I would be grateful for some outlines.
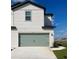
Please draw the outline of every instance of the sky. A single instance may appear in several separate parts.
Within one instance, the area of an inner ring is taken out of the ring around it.
[[[54,21],[54,24],[56,27],[54,30],[55,35],[54,33],[55,39],[63,38],[61,37],[66,37],[67,35],[67,0],[32,0],[32,1],[37,3],[38,4],[42,5],[46,8],[46,12],[51,13],[55,14],[54,15],[54,19],[53,17]],[[12,0],[12,2],[11,0],[12,4],[16,3],[17,2],[24,2],[26,0]]]

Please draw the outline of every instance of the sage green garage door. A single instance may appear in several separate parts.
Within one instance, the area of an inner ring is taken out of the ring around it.
[[[48,44],[49,40],[49,34],[45,33],[39,34],[41,33],[35,34],[31,33],[33,34],[20,34],[20,43],[19,41],[20,46],[23,46],[21,47],[26,46],[49,46],[49,42]]]

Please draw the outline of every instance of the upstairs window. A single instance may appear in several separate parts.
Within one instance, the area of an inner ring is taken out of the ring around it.
[[[26,11],[25,14],[25,20],[27,21],[31,21],[31,12],[30,11]]]

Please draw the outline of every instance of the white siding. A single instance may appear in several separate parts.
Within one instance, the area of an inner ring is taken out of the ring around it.
[[[54,39],[53,38],[53,36],[51,36],[51,32],[54,30],[44,30],[43,31],[42,26],[44,26],[44,22],[45,20],[47,22],[46,23],[45,24],[50,25],[50,22],[48,22],[48,18],[51,22],[51,17],[47,17],[47,21],[46,20],[46,18],[44,19],[44,10],[38,7],[34,6],[30,4],[28,5],[26,5],[22,8],[18,9],[13,12],[14,15],[13,16],[14,22],[12,22],[15,27],[16,25],[18,32],[13,32],[12,30],[12,43],[13,41],[12,46],[13,47],[17,46],[16,47],[18,46],[18,33],[49,33],[50,34],[49,37],[49,44],[51,47]],[[25,18],[25,12],[28,11],[29,9],[32,13],[32,19],[31,17],[32,21],[26,21]],[[26,7],[25,8],[25,6],[26,6]]]
[[[14,30],[12,30],[11,33],[11,49],[18,47],[18,32]]]
[[[32,5],[29,5],[14,12],[14,25],[18,28],[19,31],[24,31],[24,28],[25,30],[29,30],[30,31],[31,30],[39,29],[42,28],[42,26],[44,26],[44,10],[35,6]],[[25,20],[25,13],[27,10],[31,10],[32,13],[31,21],[27,21]],[[29,30],[29,29],[31,29]]]
[[[50,33],[50,41],[49,39],[50,43],[50,46],[53,47],[54,45],[54,31],[53,29]]]
[[[13,11],[11,11],[11,26],[13,26]]]

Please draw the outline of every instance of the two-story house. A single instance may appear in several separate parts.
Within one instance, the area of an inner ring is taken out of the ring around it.
[[[53,31],[54,26],[52,24],[53,18],[52,20],[53,14],[49,13],[46,13],[46,8],[35,3],[30,1],[26,1],[28,2],[18,3],[16,4],[11,6],[12,10],[11,14],[12,12],[11,27],[11,42],[12,48],[21,47],[27,47],[29,46],[32,47],[30,46],[35,47],[53,47],[54,39],[54,29]]]

